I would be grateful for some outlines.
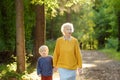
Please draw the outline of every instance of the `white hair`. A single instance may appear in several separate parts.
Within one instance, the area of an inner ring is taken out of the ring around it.
[[[72,34],[74,32],[74,28],[72,23],[64,23],[61,27],[61,31],[64,35],[64,28],[67,26],[71,27],[72,31]]]

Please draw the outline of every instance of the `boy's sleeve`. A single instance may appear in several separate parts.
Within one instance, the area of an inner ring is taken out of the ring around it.
[[[52,69],[53,67],[53,56],[51,56],[51,57]]]
[[[37,75],[40,75],[41,73],[40,63],[40,59],[38,59],[37,66]]]

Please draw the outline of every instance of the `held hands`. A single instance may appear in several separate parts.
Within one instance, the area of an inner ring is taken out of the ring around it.
[[[57,72],[57,67],[54,67],[53,70],[55,72]]]

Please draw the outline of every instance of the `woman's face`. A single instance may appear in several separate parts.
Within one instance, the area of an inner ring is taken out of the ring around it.
[[[72,32],[72,28],[69,26],[65,26],[64,29],[64,35],[69,37],[70,35],[71,37]]]

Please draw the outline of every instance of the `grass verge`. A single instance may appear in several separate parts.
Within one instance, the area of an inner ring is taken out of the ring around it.
[[[105,53],[109,58],[119,61],[120,61],[120,52],[118,52],[114,49],[103,49],[101,50],[98,51]]]

